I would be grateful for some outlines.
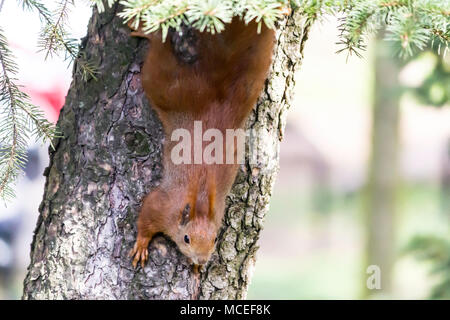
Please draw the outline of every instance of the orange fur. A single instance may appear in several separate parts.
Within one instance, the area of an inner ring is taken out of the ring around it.
[[[263,26],[260,34],[257,33],[257,25],[253,22],[247,25],[235,18],[222,33],[213,35],[196,31],[198,59],[192,63],[181,62],[174,53],[172,44],[168,39],[163,44],[160,31],[146,36],[138,30],[135,35],[148,37],[152,44],[142,70],[142,84],[147,97],[161,119],[165,132],[164,161],[164,174],[160,186],[149,193],[144,200],[138,219],[138,237],[131,254],[135,267],[140,260],[143,267],[148,258],[147,245],[155,233],[162,232],[172,238],[182,252],[196,264],[205,264],[214,250],[216,237],[224,214],[225,198],[229,192],[234,181],[238,168],[238,164],[173,164],[170,158],[170,151],[176,142],[169,141],[173,130],[179,128],[188,129],[192,134],[194,120],[202,121],[203,131],[212,128],[220,130],[225,138],[225,130],[242,128],[262,89],[271,60],[274,42],[274,32]],[[187,223],[183,223],[183,212],[188,212]],[[185,243],[184,238],[187,234],[191,243]]]

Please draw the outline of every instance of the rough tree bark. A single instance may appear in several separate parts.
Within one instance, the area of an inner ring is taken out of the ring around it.
[[[101,14],[94,10],[83,45],[82,53],[99,64],[98,82],[92,79],[85,82],[76,73],[57,123],[64,137],[56,140],[56,150],[50,150],[50,163],[44,174],[47,178],[44,195],[31,249],[31,262],[24,283],[23,299],[238,299],[245,298],[257,249],[257,241],[267,209],[278,166],[278,149],[285,125],[285,119],[294,86],[294,73],[300,65],[303,47],[310,24],[301,12],[295,12],[280,24],[277,34],[277,46],[269,79],[261,96],[248,122],[248,128],[261,129],[267,134],[253,138],[253,143],[262,156],[257,164],[242,165],[232,191],[227,199],[227,210],[216,251],[206,269],[199,274],[194,273],[185,258],[171,241],[163,236],[153,239],[149,249],[150,261],[144,269],[133,270],[128,254],[136,237],[135,222],[142,198],[157,184],[164,171],[161,164],[162,140],[162,127],[155,114],[149,106],[140,84],[140,69],[149,46],[148,41],[130,37],[129,30],[116,15],[117,6]]]

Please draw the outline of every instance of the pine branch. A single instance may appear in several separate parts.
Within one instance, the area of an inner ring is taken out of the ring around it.
[[[103,0],[90,0],[93,5],[96,6],[100,13],[105,11],[104,1]],[[108,7],[112,7],[113,5],[117,0],[107,0],[106,3]]]
[[[60,48],[61,45],[68,50],[71,55],[73,51],[69,49],[64,40],[66,33],[64,26],[66,22],[69,11],[70,6],[73,6],[74,4],[73,0],[62,0],[59,2],[59,6],[55,13],[56,17],[57,17],[56,22],[53,23],[49,20],[44,34],[45,40],[43,47],[46,51],[46,58],[53,52],[57,52]]]
[[[40,0],[20,0],[22,4],[22,8],[28,10],[37,12],[44,25],[40,33],[40,39],[38,44],[42,51],[45,51],[45,56],[46,60],[50,56],[64,54],[64,59],[69,61],[70,65],[76,58],[83,79],[86,80],[90,77],[97,81],[96,75],[98,71],[96,66],[81,55],[79,53],[77,40],[69,38],[69,34],[66,30],[67,21],[71,7],[74,6],[74,0],[59,0],[57,9],[52,13]],[[110,0],[111,6],[116,0]],[[102,3],[102,1],[97,2]]]
[[[176,1],[160,0],[121,0],[124,10],[118,14],[127,22],[133,21],[135,29],[141,23],[144,32],[149,33],[162,29],[163,42],[170,27],[179,30],[181,23],[188,23],[198,30],[213,33],[222,32],[225,24],[230,22],[233,17],[239,17],[247,23],[251,21],[256,21],[260,29],[262,22],[269,28],[274,28],[276,22],[294,10],[301,10],[312,22],[327,14],[337,15],[344,14],[339,27],[341,33],[338,44],[343,47],[338,52],[346,51],[349,55],[354,54],[360,57],[366,48],[367,39],[384,27],[388,30],[386,40],[392,41],[398,49],[400,56],[411,56],[418,50],[422,50],[429,44],[433,45],[437,44],[439,52],[442,48],[447,49],[449,44],[449,17],[450,7],[449,3],[437,0],[293,0],[180,0]],[[99,6],[99,10],[104,10],[105,6],[101,0],[90,0]],[[116,1],[108,0],[106,5],[111,5]]]
[[[14,61],[14,58],[8,47],[7,42],[2,29],[0,29],[0,199],[8,200],[14,197],[14,190],[12,186],[23,169],[27,160],[26,153],[27,141],[30,136],[34,136],[37,140],[52,141],[57,134],[54,125],[46,120],[41,110],[29,102],[29,98],[16,83],[17,67]]]
[[[16,80],[10,77],[17,72],[17,67],[7,46],[6,39],[3,34],[3,30],[0,29],[0,107],[1,105],[0,114],[1,118],[0,125],[0,198],[7,199],[14,197],[14,191],[11,186],[12,182],[16,179],[26,160],[26,151],[25,147],[26,133],[23,129],[23,125],[18,117],[18,105],[22,99],[21,93],[13,81]]]
[[[350,1],[348,6],[343,8],[342,11],[345,15],[340,26],[341,34],[339,43],[344,47],[338,52],[345,51],[350,53],[360,50],[364,50],[367,38],[375,33],[385,24],[387,32],[386,40],[393,42],[394,46],[398,49],[399,55],[405,57],[414,55],[416,51],[422,50],[429,45],[433,46],[437,44],[439,53],[442,48],[448,49],[449,43],[449,33],[450,21],[449,10],[450,4],[442,1],[432,0],[401,0],[393,1],[381,0],[375,1],[359,0]]]
[[[32,11],[36,10],[38,13],[41,20],[41,22],[45,22],[47,23],[52,20],[51,19],[51,13],[44,4],[37,0],[21,0],[22,9],[25,10]]]
[[[195,28],[202,32],[206,31],[214,34],[223,31],[225,23],[230,23],[232,18],[236,16],[244,19],[246,24],[255,19],[260,29],[262,21],[270,28],[274,28],[275,21],[279,20],[282,16],[290,13],[290,2],[281,0],[244,0],[240,1],[236,0],[184,0],[172,1],[150,0],[123,0],[119,2],[125,8],[118,14],[127,22],[132,21],[136,29],[141,22],[145,33],[150,33],[158,30],[162,31],[164,41],[170,27],[179,30],[181,23],[188,23]],[[103,3],[100,9],[104,9]],[[97,4],[97,0],[92,0]]]

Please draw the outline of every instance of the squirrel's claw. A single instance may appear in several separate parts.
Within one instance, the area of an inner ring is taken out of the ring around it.
[[[140,260],[141,267],[144,268],[146,263],[148,260],[148,240],[145,244],[141,241],[136,241],[136,242],[132,250],[130,251],[129,256],[133,258],[132,264],[135,269],[136,269],[139,262]]]

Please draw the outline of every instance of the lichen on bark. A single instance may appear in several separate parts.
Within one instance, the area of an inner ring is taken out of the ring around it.
[[[50,150],[50,163],[45,172],[47,180],[31,250],[31,261],[24,283],[23,299],[244,299],[250,280],[257,250],[257,240],[261,231],[278,168],[278,152],[294,85],[294,74],[301,62],[303,45],[307,37],[310,22],[298,11],[279,23],[273,65],[264,90],[247,123],[248,129],[257,129],[260,135],[250,141],[260,156],[255,164],[247,159],[240,169],[233,188],[227,199],[227,209],[216,252],[207,267],[199,274],[194,273],[186,258],[179,252],[173,242],[163,236],[156,237],[151,243],[149,249],[150,260],[145,268],[133,269],[128,255],[136,236],[135,222],[142,198],[158,183],[163,173],[161,162],[163,133],[159,120],[147,102],[140,83],[140,70],[149,45],[147,41],[130,37],[129,30],[116,15],[117,6],[101,14],[94,10],[82,51],[99,65],[98,80],[83,81],[74,68],[74,78],[58,121],[63,137],[55,140],[55,150]]]

